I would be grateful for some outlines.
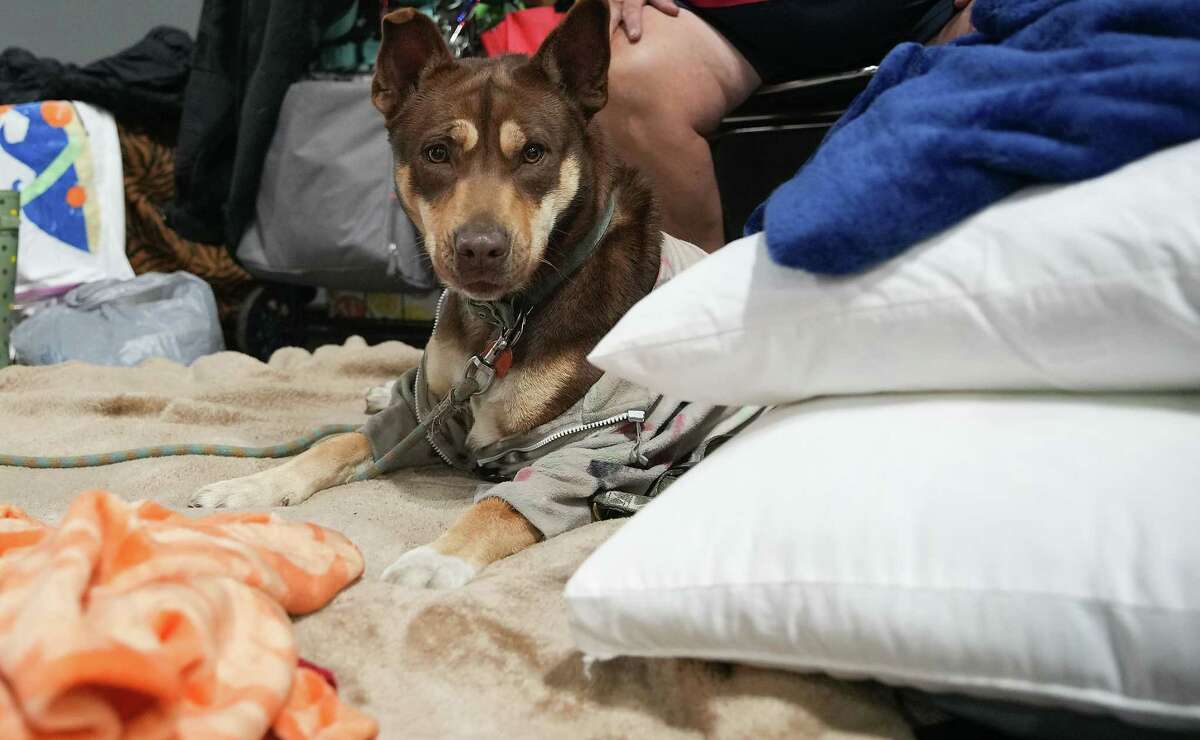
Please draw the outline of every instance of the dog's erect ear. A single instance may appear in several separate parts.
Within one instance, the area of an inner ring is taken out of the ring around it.
[[[372,83],[372,101],[388,120],[393,117],[416,87],[423,70],[434,65],[453,61],[452,54],[434,22],[426,16],[412,8],[402,8],[386,15],[382,21],[382,39],[377,56],[375,74]]]
[[[607,0],[579,0],[560,25],[549,34],[534,57],[533,62],[554,83],[558,85],[582,107],[585,117],[589,119],[607,103],[607,77],[610,58],[609,33],[609,13]]]

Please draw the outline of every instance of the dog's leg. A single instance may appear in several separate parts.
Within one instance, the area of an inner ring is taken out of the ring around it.
[[[486,565],[524,549],[541,539],[541,533],[506,502],[498,498],[488,498],[476,504],[432,544],[416,548],[404,554],[387,568],[382,575],[383,580],[411,587],[452,588],[466,584]]]
[[[355,432],[330,438],[280,466],[244,477],[220,482],[204,486],[192,495],[188,505],[195,507],[265,507],[295,505],[301,503],[318,491],[348,482],[358,465],[371,460],[370,446],[365,435]]]

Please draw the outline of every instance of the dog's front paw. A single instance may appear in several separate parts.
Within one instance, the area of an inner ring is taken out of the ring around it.
[[[249,476],[206,485],[191,495],[189,502],[189,507],[210,508],[259,508],[291,505],[300,503],[308,497],[299,491],[293,491],[270,478]]]
[[[367,415],[375,414],[383,410],[389,406],[391,402],[394,388],[396,381],[391,381],[381,386],[377,386],[367,389],[365,396],[365,406]]]
[[[440,553],[429,546],[423,546],[407,552],[386,568],[381,577],[384,581],[415,588],[447,589],[460,587],[470,581],[479,571],[478,567],[459,557]]]

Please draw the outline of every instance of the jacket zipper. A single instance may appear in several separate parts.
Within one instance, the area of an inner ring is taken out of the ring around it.
[[[530,445],[518,448],[513,448],[489,457],[476,460],[477,465],[481,466],[490,464],[510,454],[532,452],[564,438],[578,433],[587,432],[630,421],[634,422],[636,429],[636,437],[634,451],[634,459],[641,461],[640,451],[642,440],[642,431],[646,415],[645,411],[634,409],[597,421],[579,425],[558,431]]]
[[[434,317],[430,335],[430,342],[436,332],[443,306],[449,292],[448,289],[443,291],[436,305]],[[433,438],[432,424],[425,436],[427,441],[435,452],[449,468],[455,467],[448,456],[439,448]],[[424,357],[418,367],[414,382],[414,388],[420,388],[424,363]],[[419,406],[414,397],[414,414],[419,426],[423,421]]]

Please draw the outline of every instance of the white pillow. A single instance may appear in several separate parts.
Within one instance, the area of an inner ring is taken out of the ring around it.
[[[581,651],[600,659],[623,655],[699,657],[861,677],[933,690],[1110,711],[1132,721],[1200,728],[1200,396],[1082,397],[1031,394],[896,396],[825,399],[776,410],[680,479],[585,561],[566,586],[572,635]]]
[[[1031,188],[998,203],[872,271],[848,278],[824,278],[771,263],[761,234],[732,243],[679,276],[634,307],[588,358],[600,368],[653,389],[693,401],[764,406],[821,395],[930,390],[1086,389],[1091,390],[1168,389],[1200,387],[1200,145],[1198,141],[1155,154],[1095,180],[1060,186]]]

